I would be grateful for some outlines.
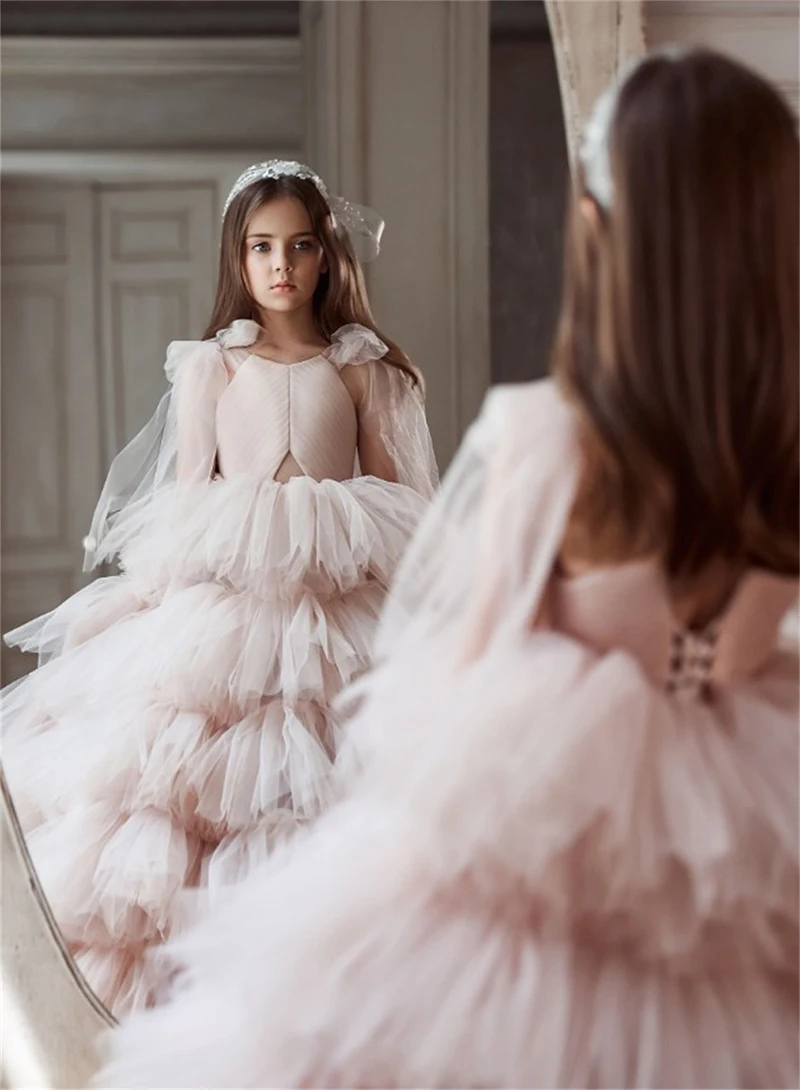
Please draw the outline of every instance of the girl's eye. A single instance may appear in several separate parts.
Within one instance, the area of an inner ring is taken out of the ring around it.
[[[306,252],[314,248],[314,243],[309,240],[298,240],[293,244],[293,248],[297,251]],[[253,252],[261,253],[265,253],[269,252],[271,248],[269,242],[264,241],[253,244],[252,248]]]

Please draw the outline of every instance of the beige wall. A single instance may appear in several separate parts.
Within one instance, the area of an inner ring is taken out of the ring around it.
[[[770,78],[787,97],[797,112],[800,87],[798,72],[800,64],[800,15],[796,0],[646,0],[644,8],[645,34],[648,46],[674,41],[709,45],[735,56]]]
[[[307,58],[307,157],[325,176],[332,190],[375,207],[387,222],[380,260],[366,267],[370,297],[378,323],[424,369],[428,388],[428,415],[440,465],[446,466],[480,405],[489,382],[488,127],[489,11],[487,0],[336,0],[315,0],[304,7],[303,39]]]

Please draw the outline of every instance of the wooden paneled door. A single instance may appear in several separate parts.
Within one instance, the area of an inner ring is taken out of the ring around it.
[[[4,631],[49,610],[82,585],[82,545],[110,458],[144,425],[166,387],[162,364],[169,340],[199,338],[210,307],[214,268],[215,184],[100,185],[16,180],[2,186],[2,335],[0,370],[2,484],[0,544],[2,627]],[[32,657],[3,647],[2,683],[19,676],[33,665]]]

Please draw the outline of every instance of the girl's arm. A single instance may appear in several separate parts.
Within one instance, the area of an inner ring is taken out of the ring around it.
[[[348,365],[342,368],[341,375],[351,394],[357,411],[359,428],[358,449],[360,469],[363,474],[406,485],[428,498],[433,496],[439,483],[436,462],[421,396],[403,371],[379,359],[367,363]]]
[[[177,436],[177,479],[184,484],[208,480],[212,476],[217,453],[216,412],[218,401],[228,382],[228,375],[219,346],[213,342],[200,342],[193,345],[183,344],[181,356],[174,371],[174,393]]]

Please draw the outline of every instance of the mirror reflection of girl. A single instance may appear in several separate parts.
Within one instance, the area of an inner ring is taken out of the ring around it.
[[[366,680],[354,729],[368,766],[346,802],[330,810],[287,862],[252,875],[224,909],[171,950],[183,973],[173,1001],[122,1026],[98,1087],[798,1087],[798,686],[796,653],[781,651],[778,629],[798,590],[798,141],[792,113],[768,83],[733,62],[707,52],[664,52],[644,59],[598,107],[583,149],[583,190],[575,200],[553,381],[493,392],[403,563],[381,635],[381,665]]]
[[[275,161],[252,168],[235,185],[224,216],[217,297],[205,340],[171,344],[166,367],[172,387],[149,426],[114,461],[87,544],[89,566],[119,556],[123,574],[97,581],[47,616],[11,634],[9,640],[50,660],[3,697],[4,766],[42,884],[79,967],[98,996],[118,1015],[154,1000],[162,979],[146,952],[170,933],[184,887],[218,888],[247,874],[277,843],[320,813],[332,799],[332,765],[341,737],[331,705],[343,686],[367,668],[377,618],[393,571],[436,485],[436,469],[424,414],[421,378],[402,351],[377,334],[352,243],[378,244],[368,212],[328,196],[323,182],[302,165]]]

